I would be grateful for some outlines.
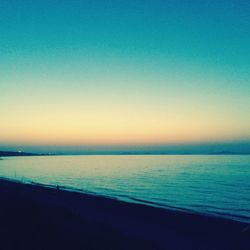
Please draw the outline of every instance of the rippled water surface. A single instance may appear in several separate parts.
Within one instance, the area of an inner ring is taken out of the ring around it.
[[[112,197],[127,201],[144,203],[168,208],[190,210],[200,213],[205,213],[229,218],[246,222],[250,222],[250,155],[214,156],[194,156],[146,155],[139,156],[137,155],[122,156],[118,155],[111,156],[106,154],[105,156],[64,156],[8,157],[0,161],[0,176],[21,180],[25,182],[37,182],[45,184],[66,186],[65,187]]]

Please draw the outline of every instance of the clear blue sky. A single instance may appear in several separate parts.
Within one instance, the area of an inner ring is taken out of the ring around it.
[[[61,146],[102,145],[136,145],[232,142],[250,141],[250,2],[238,0],[204,1],[167,0],[138,1],[134,0],[120,1],[91,0],[87,1],[58,1],[0,0],[0,79],[1,101],[0,145],[4,147],[32,145],[41,146],[57,145]]]

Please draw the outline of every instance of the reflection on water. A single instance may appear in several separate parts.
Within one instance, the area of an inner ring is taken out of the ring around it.
[[[103,195],[113,197],[132,202],[140,202],[162,207],[186,209],[201,213],[206,213],[218,216],[227,217],[238,220],[250,222],[250,156],[239,156],[235,155],[231,156],[184,156],[148,155],[110,156],[107,155],[103,156],[59,156],[13,157],[5,158],[0,163],[0,176],[21,180],[27,182],[33,181],[45,184],[59,185],[88,192],[92,192]]]

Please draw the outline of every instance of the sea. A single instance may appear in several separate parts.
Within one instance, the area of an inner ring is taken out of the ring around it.
[[[244,222],[250,223],[250,155],[84,155],[80,156],[36,156],[14,157],[5,157],[0,162],[0,177],[11,179],[28,183],[37,183],[69,190],[113,198],[128,202],[137,203],[169,209],[231,219]]]

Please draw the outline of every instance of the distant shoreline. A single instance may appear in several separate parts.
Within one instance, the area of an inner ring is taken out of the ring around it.
[[[50,154],[46,154],[32,153],[22,152],[16,151],[18,152],[12,151],[0,151],[0,157],[4,157],[19,156],[47,156]]]
[[[186,152],[180,153],[157,152],[107,152],[96,152],[90,153],[92,152],[74,153],[33,153],[25,152],[5,151],[0,151],[0,157],[4,157],[23,156],[70,156],[99,155],[125,155],[123,156],[130,155],[180,155],[229,155],[250,155],[250,152],[226,152],[228,151],[205,153],[190,153]]]

